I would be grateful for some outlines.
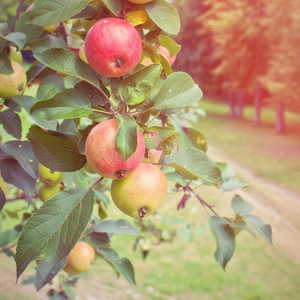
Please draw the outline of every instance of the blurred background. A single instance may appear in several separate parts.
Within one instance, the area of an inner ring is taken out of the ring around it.
[[[251,1],[239,0],[170,0],[178,10],[182,26],[176,40],[182,47],[173,67],[173,71],[184,71],[190,74],[203,91],[204,96],[195,109],[195,127],[205,135],[208,141],[208,154],[214,161],[227,161],[242,181],[253,183],[249,188],[232,193],[223,194],[208,187],[203,190],[202,197],[212,204],[219,200],[218,207],[224,214],[229,211],[230,201],[234,193],[238,193],[255,206],[255,214],[273,226],[274,245],[270,246],[261,238],[243,232],[238,236],[235,254],[225,273],[214,259],[215,243],[208,230],[206,213],[195,200],[191,199],[184,210],[177,212],[176,208],[180,197],[168,196],[159,214],[148,222],[163,232],[167,242],[158,245],[152,240],[142,249],[134,250],[134,237],[113,237],[112,245],[122,257],[128,257],[135,267],[137,286],[132,286],[122,277],[118,280],[110,267],[99,260],[84,279],[80,279],[76,291],[77,299],[166,299],[170,300],[193,299],[260,299],[295,300],[299,298],[300,258],[300,183],[299,179],[300,161],[300,0]],[[31,282],[35,264],[25,272],[19,283],[15,285],[15,265],[12,258],[0,255],[0,299],[47,299],[47,287],[37,294]],[[0,22],[12,23],[19,1],[11,0],[1,0]],[[115,219],[124,218],[115,208],[108,205],[108,214]],[[182,229],[180,234],[168,243],[173,228]],[[148,255],[143,259],[146,249]]]

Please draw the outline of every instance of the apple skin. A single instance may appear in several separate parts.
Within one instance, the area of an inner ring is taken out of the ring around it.
[[[86,57],[84,48],[84,44],[80,47],[79,51],[79,55],[80,59],[84,61],[84,62],[88,64],[87,58]]]
[[[4,98],[22,94],[24,93],[27,82],[27,78],[26,73],[22,66],[16,62],[12,61],[11,63],[14,73],[10,74],[8,74],[0,73],[0,97]]]
[[[117,77],[125,75],[133,69],[138,63],[142,54],[142,41],[140,36],[136,29],[131,24],[124,20],[117,18],[105,18],[95,23],[88,32],[85,41],[85,52],[89,65],[97,72],[101,75],[108,77]]]
[[[135,170],[136,170],[143,160],[145,152],[145,141],[143,136],[139,130],[137,130],[138,140],[137,148],[133,155],[126,160],[126,162],[123,161],[115,146],[115,139],[119,126],[116,119],[110,119],[102,122],[97,125],[90,131],[85,144],[85,152],[88,164],[99,174],[104,177],[114,179],[119,179],[127,176]]]
[[[18,50],[13,46],[10,46],[9,49],[9,59],[12,61],[14,61],[20,64],[21,66],[23,63],[23,59],[22,55],[20,51],[16,51]]]
[[[62,172],[53,171],[41,164],[40,163],[39,172],[39,177],[40,181],[46,185],[55,185],[61,183],[63,179],[63,176]]]
[[[130,2],[137,4],[143,4],[148,3],[153,1],[155,0],[127,0]]]
[[[68,255],[68,261],[63,270],[72,275],[76,275],[87,271],[91,268],[92,264],[95,259],[95,252],[92,246],[85,242],[78,242]]]
[[[161,53],[161,54],[165,56],[169,62],[169,63],[171,67],[174,63],[176,59],[176,55],[175,55],[171,57],[170,58],[170,54],[167,48],[163,47],[164,46],[159,46],[158,48]]]
[[[58,184],[54,185],[46,185],[44,184],[39,188],[38,195],[40,199],[40,200],[44,202],[53,197],[57,194],[63,190],[63,189],[62,185]]]
[[[167,192],[167,180],[164,174],[157,166],[150,164],[141,164],[137,170],[130,175],[120,180],[113,180],[111,187],[111,192],[112,200],[119,209],[126,214],[134,218],[139,218],[146,217],[154,213],[164,200]]]

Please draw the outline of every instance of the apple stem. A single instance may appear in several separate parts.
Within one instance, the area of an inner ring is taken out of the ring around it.
[[[125,170],[120,170],[115,173],[116,174],[118,179],[121,179],[125,177],[125,172],[126,174]]]
[[[140,218],[143,218],[147,213],[147,209],[144,207],[143,207],[138,210]]]

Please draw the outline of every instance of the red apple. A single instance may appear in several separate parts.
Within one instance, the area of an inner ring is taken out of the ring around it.
[[[169,62],[169,63],[171,67],[174,63],[176,59],[176,55],[175,55],[171,57],[170,56],[169,50],[166,48],[162,46],[159,46],[159,50],[161,54],[165,56]]]
[[[137,148],[133,155],[126,160],[126,162],[123,161],[115,146],[115,140],[119,125],[116,119],[109,119],[98,124],[91,130],[87,138],[85,146],[85,152],[88,163],[97,173],[104,177],[114,179],[119,179],[125,177],[137,169],[143,160],[145,152],[145,141],[141,132],[137,130],[138,143]]]
[[[100,20],[93,25],[88,32],[85,41],[85,52],[88,63],[95,71],[104,76],[111,77],[117,77],[125,75],[133,69],[138,63],[142,54],[142,43],[140,35],[137,31],[131,24],[124,20],[116,18],[105,18]]]

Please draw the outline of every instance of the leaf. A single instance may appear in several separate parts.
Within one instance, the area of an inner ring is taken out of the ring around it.
[[[0,113],[0,122],[3,126],[7,133],[11,135],[17,139],[21,139],[22,133],[22,126],[20,118],[18,114],[14,113],[11,109],[8,109]]]
[[[266,240],[272,245],[272,229],[270,225],[271,224],[266,224],[262,219],[257,216],[253,215],[244,215],[243,218],[250,223],[257,232]]]
[[[39,162],[35,156],[31,145],[28,141],[10,141],[8,142],[0,145],[0,149],[10,156],[17,160],[20,165],[29,175],[35,179],[39,179]]]
[[[193,238],[193,233],[191,229],[187,228],[180,228],[182,229],[178,229],[177,232],[178,236],[180,236],[184,241],[188,242],[192,242]]]
[[[129,12],[125,15],[125,20],[131,24],[131,25],[135,27],[135,26],[143,24],[147,21],[148,17],[148,15],[146,11],[144,10],[137,10]]]
[[[220,169],[213,163],[207,155],[200,150],[191,148],[192,149],[188,149],[180,150],[165,157],[164,165],[169,166],[175,168],[177,172],[181,173],[185,178],[190,179],[194,179],[199,178],[205,182],[211,183],[217,186],[220,186],[222,182],[221,173]]]
[[[203,151],[204,152],[208,151],[207,150],[207,142],[205,136],[199,131],[193,128],[183,127],[182,129],[192,143],[192,144],[195,148]]]
[[[159,27],[164,31],[168,33],[173,35],[177,35],[179,33],[180,27],[180,19],[177,11],[175,7],[171,4],[164,0],[156,0],[145,4],[145,8],[149,16],[154,22]]]
[[[186,186],[187,184],[184,178],[177,172],[167,172],[169,173],[165,173],[165,175],[167,179],[180,184],[182,186]]]
[[[173,40],[169,37],[165,35],[161,34],[160,36],[159,34],[158,40],[160,45],[168,49],[169,53],[170,53],[170,57],[172,57],[180,52],[181,48],[181,46],[179,45]]]
[[[55,119],[71,119],[89,115],[93,112],[89,100],[81,93],[73,89],[64,89],[54,95],[51,99],[38,102],[33,105],[30,112],[34,115],[37,115],[43,118],[52,120]]]
[[[40,53],[45,51],[49,49],[56,48],[61,48],[68,49],[68,47],[66,43],[62,38],[56,37],[52,35],[47,35],[46,37],[38,39],[32,42],[30,45],[31,50],[35,53]]]
[[[91,67],[80,59],[75,53],[67,49],[58,48],[60,49],[52,48],[54,49],[49,49],[40,53],[34,53],[34,57],[42,63],[51,68],[55,70],[74,77],[81,79],[90,83],[98,88],[100,87],[98,78],[97,78],[95,73]]]
[[[54,171],[69,172],[75,171],[81,169],[86,162],[85,156],[80,154],[77,147],[77,143],[74,137],[77,138],[78,137],[72,135],[53,131],[47,130],[41,128],[36,125],[32,125],[27,135],[27,137],[30,141],[32,145],[34,154],[42,164]]]
[[[224,192],[231,191],[243,188],[251,185],[251,182],[243,183],[241,183],[239,179],[237,177],[233,177],[235,178],[232,178],[222,184],[221,188]]]
[[[120,12],[121,12],[122,8],[121,0],[102,0],[102,1],[107,8],[108,8],[117,18]]]
[[[217,242],[217,249],[215,253],[215,258],[218,263],[222,266],[224,270],[227,264],[233,256],[235,249],[235,237],[233,229],[230,227],[228,222],[223,218],[215,216],[210,216],[209,221],[210,229]]]
[[[0,51],[0,73],[9,74],[15,73],[14,72],[11,63],[11,62],[9,58],[3,50],[1,53]]]
[[[124,162],[130,157],[133,155],[137,148],[138,141],[137,136],[137,125],[135,120],[131,117],[124,115],[119,115],[117,116],[119,127],[116,135],[115,142],[116,148],[121,157]]]
[[[91,243],[92,244],[96,247],[100,247],[102,246],[110,243],[110,239],[108,234],[106,233],[99,232],[95,232],[93,231],[84,237],[84,239],[87,243]]]
[[[172,74],[173,72],[168,59],[164,56],[164,55],[160,54],[159,55],[160,64],[162,65],[163,69],[168,76]]]
[[[14,96],[11,98],[23,108],[26,110],[29,115],[30,115],[30,110],[33,105],[34,104],[40,100],[30,96],[19,95],[21,96]],[[31,116],[35,122],[43,127],[51,130],[55,130],[57,127],[57,122],[58,121],[54,120],[49,121],[37,116]]]
[[[45,29],[41,26],[37,26],[33,24],[28,24],[27,21],[28,21],[30,16],[30,12],[23,14],[17,21],[15,25],[15,32],[17,32],[22,33],[26,35],[26,42],[29,43],[30,43],[37,39],[41,35],[44,30]]]
[[[119,88],[119,92],[122,100],[129,105],[135,105],[140,103],[144,101],[150,93],[155,86],[162,71],[161,65],[157,64],[153,64],[146,67],[130,75],[123,80],[122,81]]]
[[[160,148],[163,142],[163,141],[170,137],[175,133],[176,133],[176,129],[172,127],[166,127],[152,126],[148,128],[143,133],[147,149],[156,148]],[[153,145],[152,147],[150,146]]]
[[[66,265],[67,261],[67,257],[57,263],[53,263],[47,262],[43,260],[38,264],[36,272],[36,282],[37,292],[52,280],[62,268]]]
[[[80,189],[72,189],[63,191],[46,201],[32,216],[24,225],[22,232],[18,241],[16,253],[17,275],[17,280],[31,261],[42,258],[51,263],[58,263],[68,255],[78,241],[85,230],[88,223],[91,217],[95,200],[95,195],[92,190]]]
[[[24,33],[20,32],[14,32],[5,36],[1,34],[0,33],[0,37],[1,37],[6,40],[15,44],[18,48],[18,50],[22,50],[25,45],[26,41],[26,35]]]
[[[3,248],[8,246],[18,239],[19,235],[19,231],[18,231],[14,229],[9,229],[5,231],[0,233],[0,248]]]
[[[120,274],[122,274],[128,282],[132,284],[136,284],[135,280],[135,276],[133,267],[130,261],[126,258],[122,258],[120,259],[118,255],[113,249],[105,248],[99,248],[98,250],[97,248],[97,253],[104,258],[115,271],[119,277]]]
[[[6,203],[6,198],[4,193],[1,187],[0,188],[0,211],[1,213],[3,208]]]
[[[27,198],[29,203],[30,203],[32,198],[34,195],[36,183],[36,180],[29,175],[20,165],[15,159],[11,158],[0,159],[0,164],[1,174],[4,180],[8,183],[12,184],[23,191]]]
[[[160,89],[157,95],[156,101],[153,108],[161,110],[173,108],[176,108],[188,106],[200,100],[202,96],[202,92],[198,85],[196,85],[190,75],[186,73],[182,72],[177,72],[172,74],[165,80]]]
[[[120,234],[135,235],[142,236],[140,232],[132,224],[125,220],[116,220],[118,221],[110,220],[105,220],[96,225],[94,229],[95,232],[100,232],[114,234]]]
[[[87,0],[48,0],[46,1],[42,0],[36,0],[34,4],[33,8],[30,14],[30,19],[29,23],[35,24],[41,26],[47,26],[52,25],[56,23],[62,22],[78,13],[86,7],[89,1]]]
[[[63,176],[63,180],[64,184],[67,189],[80,188],[87,188],[89,183],[89,179],[86,175],[86,172],[82,169],[81,169],[74,172],[65,172]]]
[[[60,91],[64,89],[64,81],[61,77],[54,75],[48,75],[43,79],[38,88],[36,97],[40,100],[45,100],[50,99]]]

